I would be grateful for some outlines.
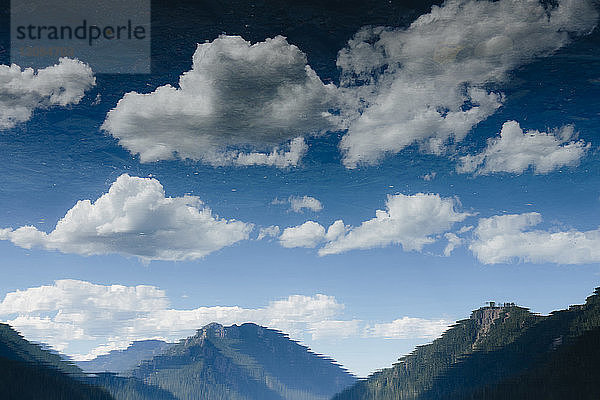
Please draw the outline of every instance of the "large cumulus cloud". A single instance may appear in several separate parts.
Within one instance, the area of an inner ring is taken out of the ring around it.
[[[223,35],[209,43],[199,44],[193,58],[193,68],[181,75],[178,87],[167,85],[159,87],[152,93],[143,94],[135,92],[127,93],[107,116],[102,128],[118,139],[120,144],[135,154],[139,154],[141,162],[146,162],[175,158],[201,160],[212,165],[268,165],[283,166],[297,164],[299,157],[279,156],[269,149],[291,142],[293,156],[303,151],[297,138],[312,134],[319,134],[332,126],[332,117],[328,111],[332,105],[336,89],[334,85],[325,85],[308,65],[305,54],[281,36],[253,44],[240,37]]]
[[[35,109],[57,106],[65,106],[79,103],[86,91],[95,86],[95,78],[91,69],[87,64],[77,60],[66,58],[60,58],[58,64],[34,71],[31,67],[23,69],[15,64],[9,65],[0,65],[0,130],[11,128],[30,119]]]
[[[37,247],[69,253],[88,255],[114,253],[139,257],[144,260],[187,260],[198,259],[222,248],[248,238],[254,225],[239,221],[223,219],[216,215],[196,196],[166,197],[162,186],[157,179],[133,177],[123,173],[111,186],[108,192],[93,202],[89,200],[82,200],[69,210],[50,233],[43,232],[32,226],[25,226],[15,229],[8,228],[0,229],[0,240],[8,240],[19,246],[26,248]]]

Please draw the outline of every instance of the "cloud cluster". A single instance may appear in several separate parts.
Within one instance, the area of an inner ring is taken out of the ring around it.
[[[499,137],[488,139],[487,146],[481,154],[461,156],[457,172],[472,173],[483,175],[499,172],[505,172],[519,174],[532,167],[535,174],[545,174],[561,167],[576,165],[591,146],[582,140],[577,141],[573,126],[567,126],[550,133],[546,133],[533,130],[525,132],[515,120],[504,123]]]
[[[86,91],[95,86],[95,78],[91,69],[87,64],[77,60],[66,58],[60,58],[58,64],[35,71],[31,68],[22,69],[17,65],[0,65],[0,130],[12,128],[18,124],[29,120],[35,109],[76,104],[82,99]]]
[[[227,325],[252,322],[284,331],[301,340],[306,336],[316,340],[330,337],[371,336],[369,325],[357,320],[339,320],[340,314],[345,307],[333,297],[317,293],[313,296],[293,295],[258,308],[247,308],[236,306],[213,306],[190,309],[173,309],[164,291],[152,286],[100,285],[78,280],[60,280],[51,285],[35,287],[8,293],[0,304],[0,319],[13,326],[31,340],[42,341],[79,359],[88,359],[96,355],[127,346],[131,341],[152,338],[174,341],[193,334],[195,330],[211,322],[216,322]],[[426,320],[410,318],[409,322],[397,328],[398,333],[390,338],[406,338],[431,337],[431,329],[423,329],[428,325]],[[381,337],[379,330],[374,329],[372,336]]]
[[[178,87],[167,85],[158,87],[154,92],[145,94],[128,92],[108,114],[102,128],[117,139],[121,145],[134,154],[139,154],[142,163],[175,158],[200,160],[213,165],[273,165],[278,167],[296,164],[306,149],[302,136],[322,133],[332,127],[332,116],[328,111],[333,105],[337,90],[335,85],[325,85],[308,65],[305,54],[281,36],[252,44],[237,36],[221,36],[211,42],[199,44],[193,58],[193,68],[181,75]],[[275,147],[285,143],[291,143],[288,154],[273,150],[270,154],[257,151]],[[239,148],[251,149],[250,153],[243,153]]]
[[[0,240],[8,240],[23,248],[39,247],[50,250],[86,255],[105,254],[115,253],[138,257],[144,260],[191,260],[200,258],[229,245],[248,238],[254,225],[238,221],[219,218],[196,196],[166,197],[162,186],[157,179],[133,177],[123,173],[111,186],[108,192],[93,202],[89,200],[78,201],[57,224],[53,231],[46,233],[32,226],[24,226],[17,229],[8,228],[0,229]]]
[[[102,128],[143,162],[177,158],[198,160],[216,166],[268,165],[282,168],[297,165],[307,149],[304,138],[331,130],[347,130],[340,143],[344,164],[351,169],[362,163],[374,163],[389,153],[396,153],[408,146],[418,143],[424,151],[442,154],[450,143],[461,141],[473,127],[493,114],[504,103],[504,95],[496,88],[506,80],[509,72],[539,57],[548,56],[569,42],[573,36],[587,34],[596,26],[598,15],[592,0],[561,0],[552,4],[531,0],[448,0],[420,17],[407,28],[367,27],[360,30],[338,54],[337,65],[341,70],[340,87],[331,84],[325,85],[307,63],[306,55],[280,35],[252,45],[241,37],[223,35],[211,42],[199,44],[193,58],[192,69],[182,74],[178,86],[164,85],[149,93],[128,92],[107,115]]]
[[[342,220],[337,220],[326,229],[318,223],[313,221],[308,221],[299,226],[286,228],[279,238],[282,246],[287,247],[314,247],[323,244],[319,251],[319,255],[337,254],[357,249],[367,249],[396,244],[402,246],[404,251],[420,251],[425,245],[433,243],[437,240],[436,236],[451,229],[454,224],[462,221],[470,214],[457,211],[457,200],[450,198],[443,198],[436,194],[428,194],[418,193],[414,195],[406,195],[400,194],[388,196],[386,203],[386,210],[376,210],[375,217],[356,227],[346,226]]]
[[[585,231],[570,230],[566,231],[551,231],[530,229],[543,221],[540,213],[533,213],[502,215],[481,219],[474,231],[474,238],[469,247],[476,257],[483,263],[488,264],[505,263],[517,260],[525,262],[538,263],[579,264],[600,262],[600,229]]]
[[[351,168],[361,163],[373,163],[388,153],[395,153],[412,144],[418,143],[427,151],[440,154],[449,141],[459,142],[477,124],[495,112],[503,104],[503,94],[488,89],[490,84],[505,81],[508,72],[539,57],[546,56],[567,44],[573,34],[587,34],[595,27],[598,15],[591,1],[581,0],[563,0],[554,5],[543,5],[536,0],[500,0],[496,1],[448,0],[441,6],[433,6],[431,12],[420,17],[407,28],[367,27],[358,32],[345,49],[340,51],[337,62],[342,71],[342,86],[349,103],[356,101],[357,112],[346,115],[349,128],[340,145],[345,155],[344,164]]]

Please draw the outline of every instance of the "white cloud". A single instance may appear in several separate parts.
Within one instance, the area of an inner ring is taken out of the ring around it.
[[[484,175],[499,172],[505,172],[521,174],[531,166],[536,174],[545,174],[561,167],[576,165],[590,147],[582,140],[577,141],[573,126],[567,126],[550,133],[546,133],[533,130],[524,132],[516,121],[509,121],[504,123],[499,138],[488,138],[487,147],[482,153],[474,155],[468,155],[460,158],[460,164],[457,168],[458,172],[474,173]]]
[[[325,237],[326,233],[324,227],[318,223],[313,221],[307,221],[301,225],[294,227],[287,227],[280,236],[279,239],[282,246],[287,248],[300,247],[304,247],[315,248]]]
[[[265,227],[260,229],[258,235],[257,240],[261,240],[267,238],[279,237],[280,230],[279,226],[273,225],[274,226]]]
[[[283,205],[290,204],[290,210],[297,213],[301,213],[305,210],[309,210],[315,212],[320,212],[323,208],[322,203],[317,199],[311,196],[303,195],[305,196],[291,196],[286,199],[282,199],[276,198],[270,203],[273,205]]]
[[[351,227],[345,225],[343,220],[337,220],[331,225],[330,225],[324,238],[329,242],[334,241],[347,233],[351,228]]]
[[[316,322],[309,324],[309,329],[313,340],[319,340],[333,338],[335,339],[346,338],[361,336],[363,329],[364,321],[356,320],[325,320],[323,321]]]
[[[148,94],[128,92],[107,115],[102,128],[118,139],[120,144],[134,154],[139,154],[142,162],[176,158],[200,160],[213,165],[273,165],[279,167],[296,164],[307,149],[302,137],[321,133],[332,127],[333,117],[327,110],[332,107],[337,90],[334,84],[324,85],[314,71],[308,66],[305,54],[281,36],[252,44],[237,36],[222,36],[209,43],[199,44],[193,58],[193,68],[180,76],[179,87],[165,85]],[[292,143],[288,154],[274,151],[270,154],[254,151],[271,148],[288,142]],[[239,147],[251,149],[250,154],[239,151]]]
[[[487,264],[506,263],[516,260],[535,263],[579,264],[600,262],[600,229],[581,232],[576,230],[560,231],[530,230],[530,228],[541,223],[542,219],[540,213],[533,213],[502,215],[480,219],[478,225],[474,231],[474,238],[469,247],[476,257],[483,263]]]
[[[7,294],[0,305],[0,314],[27,313],[45,311],[62,310],[71,314],[80,308],[85,309],[89,308],[110,310],[114,312],[125,311],[150,311],[167,307],[168,303],[164,291],[152,286],[143,285],[132,287],[120,285],[112,285],[106,286],[93,284],[89,282],[74,280],[59,280],[52,285],[29,288],[23,291],[19,290]]]
[[[449,230],[456,223],[464,220],[469,214],[456,211],[457,201],[451,198],[443,198],[436,194],[428,194],[418,193],[414,195],[406,195],[400,194],[388,196],[386,203],[386,210],[377,210],[375,218],[369,220],[354,228],[345,227],[342,221],[336,221],[336,228],[330,227],[328,242],[319,251],[319,255],[336,254],[355,249],[366,249],[385,246],[392,244],[400,244],[405,251],[415,250],[419,251],[426,245],[435,242],[435,236]]]
[[[289,150],[283,150],[276,146],[270,153],[253,152],[249,153],[245,153],[237,151],[231,151],[221,154],[214,154],[212,159],[207,161],[214,165],[225,165],[248,166],[257,165],[274,166],[279,168],[283,168],[297,165],[308,150],[308,147],[303,138],[295,138],[288,143]]]
[[[448,242],[444,250],[444,256],[449,257],[454,250],[455,249],[463,244],[463,239],[454,233],[450,232],[449,232],[444,235]]]
[[[289,199],[291,210],[298,213],[303,211],[304,209],[309,210],[315,212],[320,212],[323,208],[321,202],[317,199],[313,197],[305,195],[301,197],[297,196],[291,196]]]
[[[437,172],[433,171],[432,172],[427,174],[423,176],[423,179],[426,181],[432,181],[437,176]]]
[[[54,106],[65,106],[79,103],[86,91],[95,85],[95,80],[91,68],[86,64],[77,60],[65,58],[60,58],[58,64],[35,71],[31,68],[21,69],[17,64],[7,65],[0,65],[0,130],[11,128],[18,124],[29,120],[34,110],[40,108],[46,108]]]
[[[344,153],[344,164],[351,169],[360,163],[373,163],[388,153],[395,153],[416,142],[429,152],[442,153],[447,142],[460,142],[474,126],[494,113],[503,104],[503,94],[486,89],[490,83],[500,83],[506,80],[508,72],[539,57],[547,56],[568,43],[572,34],[587,34],[595,27],[598,15],[591,0],[562,0],[554,7],[541,5],[537,0],[501,0],[497,1],[447,0],[441,7],[433,6],[431,12],[420,17],[407,28],[367,27],[358,32],[345,49],[339,52],[337,63],[342,70],[342,87],[349,105],[345,112],[349,129],[339,145]],[[357,112],[351,112],[352,101]]]
[[[370,337],[379,337],[391,339],[426,338],[433,339],[438,337],[449,328],[452,322],[447,320],[430,320],[418,318],[404,317],[388,323],[382,323],[366,328]]]
[[[0,240],[8,240],[23,248],[40,247],[50,250],[87,255],[116,253],[125,255],[136,256],[144,260],[191,260],[203,257],[210,253],[248,238],[253,226],[244,222],[219,218],[196,196],[166,197],[162,186],[157,179],[132,177],[124,173],[111,186],[108,192],[93,202],[89,200],[81,200],[58,222],[54,230],[48,234],[32,226],[24,226],[14,230],[10,228],[0,229]]]
[[[283,205],[288,204],[289,200],[290,199],[280,199],[276,197],[276,198],[272,200],[270,204],[273,205]]]
[[[216,322],[226,325],[252,322],[288,333],[297,340],[310,337],[313,341],[327,338],[362,337],[370,335],[384,337],[376,330],[369,330],[363,321],[339,319],[345,307],[333,297],[322,294],[312,296],[294,295],[274,301],[263,307],[247,308],[236,306],[210,306],[191,309],[173,309],[164,291],[152,286],[100,285],[78,280],[59,280],[51,284],[8,293],[0,304],[0,320],[10,324],[31,340],[44,342],[79,359],[87,359],[115,349],[125,348],[131,341],[155,338],[172,341],[194,334],[195,330],[209,323]],[[394,335],[388,337],[423,337],[425,320],[411,318],[404,328],[405,336]]]
[[[83,329],[75,323],[63,322],[57,322],[52,318],[48,317],[30,316],[19,315],[15,318],[6,322],[21,333],[28,332],[28,339],[37,342],[43,342],[51,345],[56,350],[62,352],[67,350],[70,341],[93,340],[94,337],[87,335]]]

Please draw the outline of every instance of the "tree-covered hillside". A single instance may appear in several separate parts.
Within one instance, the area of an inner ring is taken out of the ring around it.
[[[88,381],[96,385],[106,388],[115,400],[179,400],[172,393],[156,386],[145,383],[136,378],[119,376],[113,373],[98,373],[88,378]]]
[[[600,397],[599,362],[590,355],[599,353],[598,340],[600,333],[600,293],[598,288],[594,295],[588,298],[585,305],[571,307],[544,317],[533,314],[526,309],[510,305],[498,307],[485,307],[474,312],[469,319],[458,322],[441,337],[428,345],[419,347],[411,354],[402,358],[391,368],[378,372],[335,396],[334,400],[443,399],[532,399],[567,398],[595,399]],[[580,393],[580,397],[555,397],[559,389],[568,394]],[[556,389],[553,396],[547,397],[552,388]]]
[[[0,398],[4,400],[65,400],[69,399],[88,400],[113,400],[112,396],[104,389],[79,381],[82,377],[82,371],[71,363],[64,360],[57,354],[44,349],[38,345],[29,342],[22,337],[9,326],[5,324],[0,324]]]

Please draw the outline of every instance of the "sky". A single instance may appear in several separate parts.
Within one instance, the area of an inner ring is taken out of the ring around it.
[[[105,73],[96,59],[57,58],[34,70],[11,62],[10,6],[0,2],[0,227],[0,318],[31,340],[44,343],[75,359],[89,359],[140,339],[180,340],[211,321],[227,324],[251,322],[282,330],[320,354],[327,354],[361,377],[388,366],[417,345],[432,341],[453,323],[489,301],[513,302],[542,314],[583,302],[600,283],[599,146],[600,36],[597,31],[599,10],[593,1],[562,0],[546,5],[534,0],[449,0],[445,2],[234,2],[151,2],[151,74]]]

